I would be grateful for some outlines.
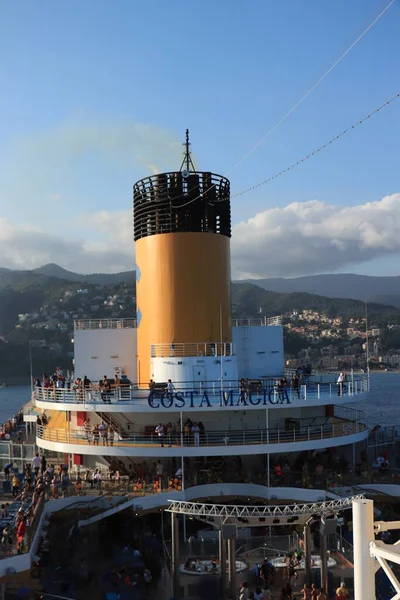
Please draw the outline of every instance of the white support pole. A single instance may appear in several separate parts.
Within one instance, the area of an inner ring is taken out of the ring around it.
[[[374,560],[370,554],[370,543],[374,541],[374,505],[372,500],[362,499],[356,499],[352,501],[353,509],[353,530],[354,552],[354,600],[375,600],[375,575]]]
[[[182,474],[181,483],[182,491],[186,490],[185,489],[185,480],[184,463],[184,458],[185,457],[181,456],[181,468]]]
[[[181,487],[183,492],[185,489],[185,481],[184,462],[184,458],[185,457],[181,456],[181,462],[182,478],[181,483],[182,483]],[[186,544],[187,540],[186,521],[186,515],[183,515],[183,534],[184,544]]]
[[[267,458],[267,486],[269,489],[270,485],[270,455],[268,451]],[[266,433],[267,443],[269,446],[269,416],[268,407],[266,410]]]
[[[221,580],[221,596],[223,600],[225,600],[226,596],[226,563],[227,565],[226,556],[226,541],[223,536],[223,532],[222,528],[219,532],[219,553]]]

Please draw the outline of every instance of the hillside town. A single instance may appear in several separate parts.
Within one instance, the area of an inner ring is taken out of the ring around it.
[[[285,342],[286,364],[288,368],[294,368],[311,363],[315,369],[365,369],[368,361],[371,368],[392,369],[400,366],[400,348],[388,346],[388,336],[400,331],[400,325],[388,323],[384,325],[370,322],[366,328],[366,317],[345,319],[342,315],[331,315],[317,310],[306,309],[293,311],[282,314],[285,331]],[[20,351],[24,353],[28,343],[31,352],[38,361],[55,359],[66,366],[72,365],[73,351],[73,320],[120,318],[131,318],[135,313],[135,284],[97,285],[68,284],[64,283],[57,293],[52,293],[51,298],[34,311],[17,314],[15,326],[0,336],[0,341],[3,345],[20,347]],[[267,315],[268,306],[262,311]]]
[[[284,326],[287,332],[298,335],[309,342],[308,347],[301,349],[296,355],[286,354],[286,365],[291,368],[299,367],[306,362],[314,365],[319,369],[341,369],[350,370],[354,368],[365,368],[368,360],[370,366],[378,368],[397,368],[400,364],[400,349],[394,348],[385,349],[384,337],[387,333],[400,331],[400,324],[387,324],[385,328],[376,326],[372,323],[367,323],[366,316],[357,319],[351,318],[347,321],[340,316],[332,317],[326,314],[307,309],[302,311],[295,311],[284,315]]]

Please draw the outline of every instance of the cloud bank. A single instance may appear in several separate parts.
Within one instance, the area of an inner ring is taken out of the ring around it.
[[[380,257],[400,252],[400,193],[384,197],[378,201],[347,207],[330,205],[317,200],[300,203],[294,202],[283,208],[268,209],[237,225],[233,229],[232,262],[238,278],[255,277],[284,277],[334,271],[352,264],[362,263]]]
[[[380,257],[400,253],[400,192],[377,201],[349,207],[340,207],[317,201],[290,204],[283,208],[268,209],[233,227],[232,246],[232,269],[234,278],[284,277],[333,271]],[[66,268],[83,273],[98,272],[113,272],[132,269],[134,265],[134,248],[131,210],[117,211],[105,211],[83,214],[76,218],[71,226],[54,232],[24,224],[12,224],[4,218],[0,218],[0,266],[12,268],[33,268],[49,262],[54,262]]]

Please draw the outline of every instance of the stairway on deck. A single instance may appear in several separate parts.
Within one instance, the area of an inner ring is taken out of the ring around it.
[[[63,411],[53,410],[49,410],[45,412],[47,412],[49,420],[47,425],[48,429],[52,430],[57,429],[67,429],[67,424],[66,413]]]
[[[63,411],[52,410],[48,410],[47,413],[49,419],[48,424],[44,430],[43,435],[43,439],[62,441],[66,441],[67,424],[66,413]]]

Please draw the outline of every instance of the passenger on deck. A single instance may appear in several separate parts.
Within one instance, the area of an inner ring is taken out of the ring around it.
[[[111,385],[106,375],[104,375],[103,379],[99,384],[101,392],[101,397],[104,403],[105,402],[111,403]]]
[[[164,443],[165,429],[163,424],[161,423],[160,423],[156,426],[155,431],[156,435],[157,434],[159,442],[161,447],[164,447]]]

